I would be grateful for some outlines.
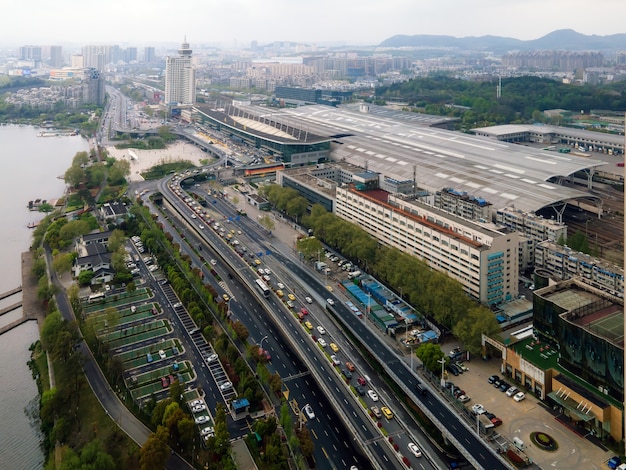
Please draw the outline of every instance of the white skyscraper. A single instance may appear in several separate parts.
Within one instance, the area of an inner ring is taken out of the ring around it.
[[[169,108],[180,105],[191,105],[195,103],[195,70],[193,66],[191,57],[192,51],[185,39],[178,51],[179,57],[166,57],[165,84],[165,103]]]

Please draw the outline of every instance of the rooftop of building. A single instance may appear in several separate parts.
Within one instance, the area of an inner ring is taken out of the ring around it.
[[[622,348],[624,347],[624,318],[623,303],[609,294],[594,288],[576,279],[570,279],[535,291],[535,295],[541,297],[566,311],[559,316],[565,320],[581,328]]]
[[[589,254],[576,251],[565,245],[560,245],[554,241],[547,240],[539,243],[538,247],[543,247],[547,246],[556,253],[560,253],[582,263],[587,263],[590,267],[592,266],[596,269],[603,270],[608,276],[616,275],[620,275],[623,277],[624,273],[624,269],[621,267],[601,258],[597,258]]]
[[[311,145],[330,141],[330,138],[317,135],[306,128],[293,126],[296,123],[280,123],[275,121],[273,117],[274,113],[268,109],[262,114],[252,114],[241,108],[229,105],[225,108],[216,108],[210,105],[203,105],[199,104],[194,107],[201,113],[218,122],[222,125],[258,138],[284,145],[298,145],[307,144]]]
[[[570,136],[570,137],[584,141],[601,141],[620,146],[624,144],[624,136],[612,134],[595,132],[582,129],[541,124],[536,125],[528,124],[507,124],[502,125],[479,128],[472,129],[473,132],[480,132],[481,134],[490,135],[495,137],[513,134],[530,133],[548,135],[553,134]]]
[[[382,205],[386,205],[393,210],[403,214],[418,223],[432,228],[440,232],[463,241],[468,244],[480,249],[482,247],[489,248],[480,241],[471,239],[457,232],[449,227],[454,225],[452,222],[464,227],[469,228],[488,237],[495,237],[511,232],[505,227],[499,228],[498,230],[492,229],[483,224],[478,224],[450,213],[428,205],[423,204],[418,201],[409,201],[405,198],[399,198],[382,189],[376,189],[358,190],[351,186],[348,190],[355,194],[360,195],[368,199],[376,201]],[[446,226],[401,209],[394,204],[394,200],[401,200],[411,205],[415,206],[417,210],[427,211],[438,216],[443,220],[447,221]]]
[[[345,161],[362,166],[367,164],[368,169],[401,181],[412,179],[415,172],[417,186],[435,192],[444,188],[453,188],[489,202],[495,207],[515,206],[527,212],[535,212],[544,207],[566,200],[595,198],[590,193],[550,182],[551,179],[571,175],[582,170],[607,164],[598,160],[581,158],[508,143],[432,127],[418,120],[419,114],[399,111],[390,111],[370,105],[368,112],[359,112],[355,106],[332,107],[316,105],[273,111],[272,120],[305,129],[317,135],[325,135],[332,139],[330,157],[334,161]],[[267,112],[266,108],[247,107],[253,112]]]

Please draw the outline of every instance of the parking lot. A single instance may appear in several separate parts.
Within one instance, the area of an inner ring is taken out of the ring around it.
[[[584,438],[579,436],[564,426],[530,393],[525,393],[525,398],[521,401],[517,402],[506,394],[488,383],[489,377],[495,374],[503,378],[500,368],[500,363],[496,358],[487,361],[477,358],[464,363],[470,370],[457,376],[450,374],[447,380],[464,390],[471,400],[464,404],[469,409],[476,404],[482,404],[485,409],[502,419],[502,424],[494,429],[502,437],[496,438],[496,442],[505,445],[517,437],[523,440],[526,446],[525,453],[534,463],[543,468],[594,469],[606,469],[606,462],[614,453],[605,451]],[[530,433],[540,431],[547,433],[557,441],[559,448],[553,452],[544,451],[531,444]],[[506,382],[517,387],[522,391],[527,392],[524,388],[507,377]],[[447,351],[451,348],[444,346],[442,350]]]

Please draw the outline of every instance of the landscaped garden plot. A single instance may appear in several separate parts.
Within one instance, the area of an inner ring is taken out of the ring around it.
[[[83,302],[83,314],[89,314],[94,313],[105,309],[108,307],[115,307],[148,300],[154,295],[151,289],[147,288],[139,288],[131,294],[126,292],[112,295],[106,297],[104,302],[90,304],[87,302]]]
[[[160,391],[164,389],[162,378],[164,378],[169,387],[171,377],[184,383],[191,381],[195,378],[191,364],[187,361],[178,363],[179,369],[176,373],[171,365],[163,367],[140,374],[131,376],[127,381],[128,386],[132,397],[136,400]]]
[[[135,343],[144,341],[150,339],[155,339],[161,336],[167,335],[174,330],[168,320],[158,320],[152,322],[133,326],[125,329],[119,330],[105,334],[100,338],[103,342],[107,343],[110,349],[115,349]]]
[[[171,358],[184,352],[184,350],[180,342],[177,338],[170,338],[163,342],[156,344],[143,346],[136,349],[129,350],[115,356],[121,359],[124,364],[124,369],[127,370],[143,365],[147,364],[147,354],[152,354],[154,362],[160,360],[158,354],[158,350],[162,349],[167,353],[169,358]]]
[[[136,312],[133,313],[130,308],[118,309],[118,317],[115,327],[120,327],[120,326],[140,321],[155,316],[154,312],[159,312],[156,303],[151,303],[147,304],[136,306]],[[94,323],[94,327],[97,332],[114,325],[110,324],[111,320],[105,310],[95,314]]]

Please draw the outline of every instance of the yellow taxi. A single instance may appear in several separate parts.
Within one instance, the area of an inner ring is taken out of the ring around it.
[[[276,291],[277,296],[280,298],[282,298],[284,295],[283,291],[279,289],[279,290]]]
[[[257,264],[257,266],[261,264],[261,261],[259,259],[255,259],[254,262],[256,266]]]
[[[393,414],[391,410],[387,407],[381,407],[381,411],[385,417],[389,420],[393,419]]]
[[[296,300],[296,298],[294,294],[290,293],[288,295],[288,299],[292,301],[292,302]]]
[[[303,324],[305,325],[307,329],[312,330],[313,328],[313,324],[312,326],[311,322],[307,321]]]
[[[334,343],[330,343],[330,345],[329,345],[333,352],[337,352],[339,351],[339,347]]]
[[[326,288],[329,292],[333,292],[333,290],[332,286],[328,285],[327,284]]]
[[[229,295],[225,293],[222,295],[222,299],[223,298],[225,302],[228,302],[230,299]]]

